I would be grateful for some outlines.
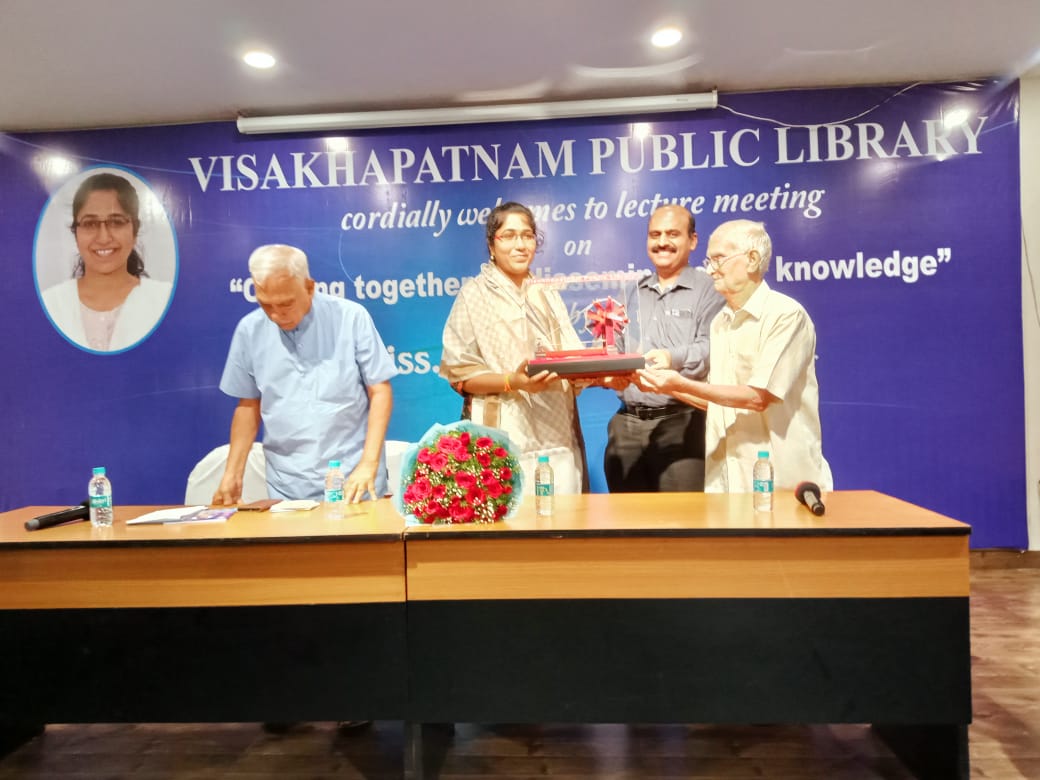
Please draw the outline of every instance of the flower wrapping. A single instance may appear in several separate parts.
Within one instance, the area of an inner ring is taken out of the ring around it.
[[[460,421],[447,425],[435,424],[425,433],[417,444],[407,450],[402,458],[401,483],[393,495],[395,506],[410,524],[491,523],[508,518],[519,505],[523,492],[523,475],[513,445],[506,432],[467,421]]]

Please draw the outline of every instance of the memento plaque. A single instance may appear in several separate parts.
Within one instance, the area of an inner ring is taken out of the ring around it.
[[[527,365],[528,376],[547,370],[568,378],[592,378],[630,373],[646,366],[642,353],[624,351],[621,347],[624,343],[624,335],[630,323],[630,307],[638,305],[633,282],[642,275],[637,273],[611,273],[607,274],[588,274],[542,280],[536,283],[549,285],[561,295],[579,337],[586,346],[580,348],[560,350],[539,349]],[[588,288],[609,292],[588,302]]]

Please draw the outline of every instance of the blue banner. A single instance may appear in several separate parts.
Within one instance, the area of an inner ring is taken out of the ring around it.
[[[359,132],[348,136],[242,136],[231,123],[0,136],[0,225],[10,274],[2,316],[10,354],[3,396],[9,447],[1,509],[31,504],[73,504],[82,500],[92,466],[106,465],[118,504],[180,503],[190,469],[207,451],[226,441],[234,402],[217,389],[233,327],[255,304],[245,260],[260,243],[290,243],[306,251],[319,289],[360,302],[370,311],[399,369],[389,438],[414,441],[434,423],[459,419],[460,399],[437,374],[442,328],[457,290],[487,257],[482,223],[496,202],[516,199],[534,208],[546,240],[533,269],[539,274],[644,270],[646,221],[654,206],[679,201],[695,211],[700,241],[692,260],[701,261],[711,230],[729,218],[763,220],[775,243],[768,283],[802,302],[816,322],[824,447],[838,489],[879,490],[973,524],[972,546],[1026,548],[1017,84],[987,82],[732,95],[718,109],[669,115]],[[94,219],[72,232],[75,191],[91,177],[105,173],[130,181],[141,202],[137,243],[151,298],[111,334],[97,321],[86,334],[65,315],[77,306],[73,278],[84,250],[101,262],[117,255],[82,245],[84,234],[105,236],[126,227]],[[612,393],[593,387],[579,399],[595,491],[605,490],[601,464],[607,421],[617,405]]]

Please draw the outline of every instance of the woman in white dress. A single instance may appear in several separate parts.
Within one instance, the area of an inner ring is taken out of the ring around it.
[[[114,173],[98,173],[82,181],[74,196],[72,231],[75,237],[79,257],[71,278],[49,288],[42,295],[44,305],[55,326],[70,340],[91,350],[103,352],[123,350],[138,342],[152,330],[162,317],[172,290],[170,283],[150,279],[144,269],[144,262],[136,246],[141,223],[139,198],[134,186],[126,179]]]
[[[554,469],[557,494],[587,491],[587,470],[573,383],[545,370],[529,377],[525,367],[540,345],[549,351],[582,347],[559,293],[547,285],[535,283],[529,269],[541,242],[532,212],[520,203],[506,202],[493,209],[488,217],[486,235],[489,257],[477,277],[465,283],[455,300],[443,333],[443,351],[440,372],[465,399],[463,416],[478,423],[504,430],[519,450],[526,475],[525,493],[533,489],[533,465],[538,454],[549,454]]]

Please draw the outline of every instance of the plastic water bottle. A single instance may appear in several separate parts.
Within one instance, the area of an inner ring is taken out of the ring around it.
[[[107,478],[105,467],[94,467],[93,475],[88,485],[89,513],[92,526],[97,527],[110,527],[113,523],[113,513],[112,490],[111,481]]]
[[[753,467],[753,492],[754,510],[759,511],[773,511],[774,470],[767,451],[759,451],[757,459]]]
[[[330,460],[325,478],[324,500],[326,505],[325,510],[326,515],[332,517],[341,517],[343,513],[344,491],[344,477],[339,460]]]
[[[553,514],[554,508],[554,476],[552,468],[549,462],[549,457],[545,455],[540,455],[538,461],[535,472],[535,485],[536,513],[540,516],[549,516]]]

